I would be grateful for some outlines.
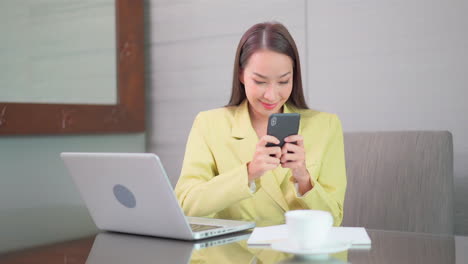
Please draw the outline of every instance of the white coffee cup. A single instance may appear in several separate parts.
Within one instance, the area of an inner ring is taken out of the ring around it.
[[[292,210],[294,211],[289,211],[285,214],[288,233],[288,240],[295,248],[308,249],[320,247],[325,241],[330,230],[333,224],[333,217],[329,212],[316,210]]]

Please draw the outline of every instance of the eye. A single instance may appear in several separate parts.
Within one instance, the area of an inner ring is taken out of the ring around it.
[[[267,83],[266,82],[254,80],[255,83],[259,85],[263,84]]]
[[[289,80],[285,81],[279,82],[279,84],[284,85],[288,84],[289,82]]]

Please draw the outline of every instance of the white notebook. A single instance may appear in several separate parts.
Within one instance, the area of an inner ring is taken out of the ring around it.
[[[352,243],[352,248],[370,248],[371,241],[364,227],[332,227],[328,235],[328,240],[348,242]],[[253,231],[247,242],[249,246],[269,246],[271,243],[282,240],[287,239],[287,229],[286,225],[275,225],[277,226],[261,227],[256,227]]]

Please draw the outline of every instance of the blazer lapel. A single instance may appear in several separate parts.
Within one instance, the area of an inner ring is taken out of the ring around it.
[[[242,164],[249,162],[252,158],[255,152],[256,145],[258,141],[258,137],[251,124],[248,109],[247,99],[237,107],[235,112],[234,121],[231,132],[231,135],[233,139],[233,148]]]
[[[234,121],[231,133],[235,146],[231,149],[234,149],[240,161],[244,164],[248,162],[252,159],[256,149],[256,145],[259,139],[251,123],[248,108],[248,103],[245,99],[244,102],[239,105],[235,113]],[[283,195],[278,183],[273,172],[268,170],[260,179],[260,185],[270,197],[274,201],[285,211],[289,209],[287,204],[283,197]]]

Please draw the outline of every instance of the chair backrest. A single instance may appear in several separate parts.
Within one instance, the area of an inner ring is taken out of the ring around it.
[[[446,131],[396,131],[394,132],[350,132],[344,134],[345,151],[348,183],[344,208],[344,215],[343,226],[362,226],[366,228],[444,234],[453,234],[454,226],[453,199],[453,146],[451,133]]]

